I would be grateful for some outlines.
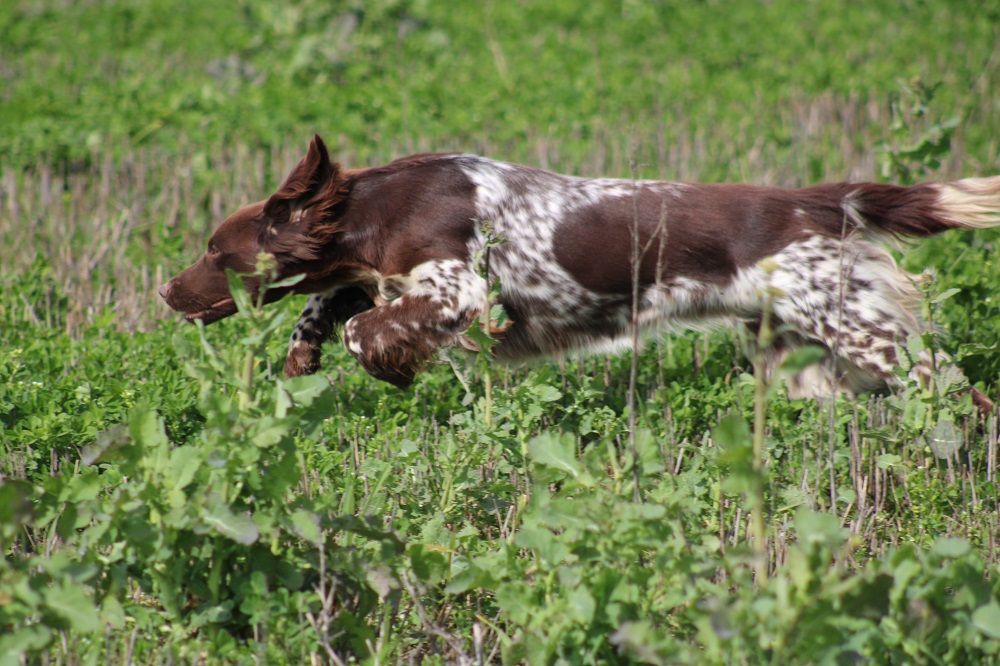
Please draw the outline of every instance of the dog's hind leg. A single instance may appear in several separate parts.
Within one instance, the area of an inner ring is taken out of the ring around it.
[[[774,314],[794,330],[796,340],[817,342],[828,350],[828,358],[822,363],[807,369],[789,381],[790,391],[801,396],[824,397],[836,392],[852,394],[885,386],[897,387],[903,382],[897,370],[902,364],[908,367],[910,376],[926,384],[932,379],[936,370],[952,365],[946,353],[922,351],[914,358],[904,358],[909,338],[926,330],[917,313],[920,297],[914,277],[899,269],[885,249],[853,236],[843,239],[815,236],[803,242],[790,245],[774,257],[777,267],[771,280],[777,291],[773,304]],[[973,390],[973,399],[981,410],[990,409],[989,399]]]
[[[920,333],[924,329],[915,312],[920,296],[909,275],[897,268],[891,256],[882,248],[852,236],[844,239],[815,236],[803,242],[790,245],[774,257],[779,267],[773,274],[773,282],[778,292],[774,302],[774,313],[804,339],[818,342],[828,350],[830,358],[823,369],[813,369],[811,374],[825,378],[812,392],[806,385],[799,386],[803,393],[819,396],[832,390],[851,394],[900,382],[895,372],[900,363],[897,348],[906,345],[908,336]]]
[[[306,305],[293,330],[284,366],[284,375],[290,377],[315,373],[320,368],[321,348],[323,343],[334,335],[337,327],[355,315],[375,306],[373,301],[363,289],[353,286],[338,286],[324,292],[310,295]]]

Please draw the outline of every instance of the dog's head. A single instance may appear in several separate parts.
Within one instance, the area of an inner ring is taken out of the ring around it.
[[[170,307],[183,313],[188,321],[201,320],[206,325],[235,313],[236,306],[229,292],[226,268],[243,274],[253,272],[259,254],[268,253],[274,256],[277,264],[277,280],[305,272],[306,278],[294,287],[294,291],[309,292],[317,288],[310,268],[322,259],[338,229],[336,223],[336,208],[347,198],[346,186],[339,165],[331,162],[323,141],[317,134],[311,141],[307,154],[292,171],[283,184],[269,199],[242,207],[228,218],[214,231],[202,258],[170,280],[158,292]],[[293,288],[270,289],[265,295],[266,302],[274,301],[290,292]],[[243,280],[249,292],[256,297],[260,281],[249,276]]]

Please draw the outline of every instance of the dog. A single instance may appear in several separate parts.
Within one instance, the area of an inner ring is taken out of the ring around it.
[[[820,345],[828,358],[788,379],[792,397],[820,397],[899,385],[900,354],[908,337],[925,330],[916,312],[921,293],[878,241],[887,237],[922,237],[953,229],[985,228],[1000,225],[1000,176],[906,187],[871,183],[838,183],[791,189],[739,184],[699,184],[661,181],[573,177],[467,154],[419,154],[380,167],[346,170],[332,161],[319,135],[275,194],[238,210],[215,231],[202,258],[160,288],[162,298],[189,321],[215,322],[236,312],[225,270],[250,274],[260,253],[274,255],[278,279],[303,274],[299,283],[266,291],[265,303],[293,292],[311,294],[292,335],[283,372],[290,377],[318,371],[322,344],[343,324],[343,343],[369,374],[400,387],[407,387],[439,348],[468,343],[467,330],[482,323],[491,283],[500,283],[499,301],[509,318],[491,351],[498,360],[517,360],[582,350],[605,351],[627,347],[634,328],[690,327],[729,321],[758,327],[766,310],[778,338],[767,352],[767,372],[772,372],[797,345]],[[926,379],[944,356],[914,358],[910,372]],[[254,295],[261,286],[257,277],[245,276],[247,289]],[[985,409],[990,400],[973,389],[975,402]]]

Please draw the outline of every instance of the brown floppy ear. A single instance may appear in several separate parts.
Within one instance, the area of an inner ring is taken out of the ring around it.
[[[276,193],[271,196],[265,204],[264,211],[269,217],[280,219],[284,215],[289,215],[295,209],[306,209],[318,204],[334,204],[328,200],[335,196],[341,183],[341,170],[339,165],[331,162],[326,146],[317,133],[311,140],[307,154],[291,172]]]
[[[307,154],[291,172],[281,187],[265,202],[264,213],[269,219],[269,225],[261,230],[260,243],[262,249],[275,255],[283,265],[314,261],[321,257],[339,230],[336,207],[348,197],[348,188],[339,165],[331,162],[325,145],[319,135],[314,135]]]

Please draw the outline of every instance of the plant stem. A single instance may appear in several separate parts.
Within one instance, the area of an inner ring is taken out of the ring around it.
[[[626,398],[628,413],[628,437],[630,452],[632,457],[633,491],[633,501],[641,502],[641,462],[638,452],[636,437],[637,420],[636,415],[636,399],[639,347],[639,287],[641,254],[640,250],[638,202],[637,169],[633,144],[631,151],[633,155],[630,160],[630,167],[632,179],[632,217],[630,265],[631,269],[631,311],[630,315],[631,341],[631,352],[629,380]]]
[[[754,361],[755,382],[754,405],[754,421],[752,445],[752,461],[754,480],[748,499],[750,504],[751,520],[750,530],[753,543],[756,579],[759,584],[766,583],[768,575],[766,532],[764,517],[765,504],[764,495],[765,472],[764,465],[764,451],[768,382],[765,359],[767,348],[771,341],[771,317],[770,294],[766,295],[758,336]]]
[[[492,382],[490,358],[490,349],[485,349],[486,358],[483,359],[483,351],[480,352],[480,360],[485,360],[482,364],[484,382],[484,423],[487,428],[492,427]],[[490,337],[491,312],[492,304],[490,296],[490,247],[487,242],[483,255],[484,265],[484,277],[486,285],[486,295],[485,302],[481,316],[481,326],[486,335]]]
[[[255,354],[253,350],[249,350],[246,354],[244,360],[243,374],[242,381],[243,385],[241,393],[240,405],[243,409],[250,404],[252,397],[252,388]]]
[[[492,381],[490,369],[487,366],[484,371],[484,422],[485,426],[490,427],[492,426]]]

